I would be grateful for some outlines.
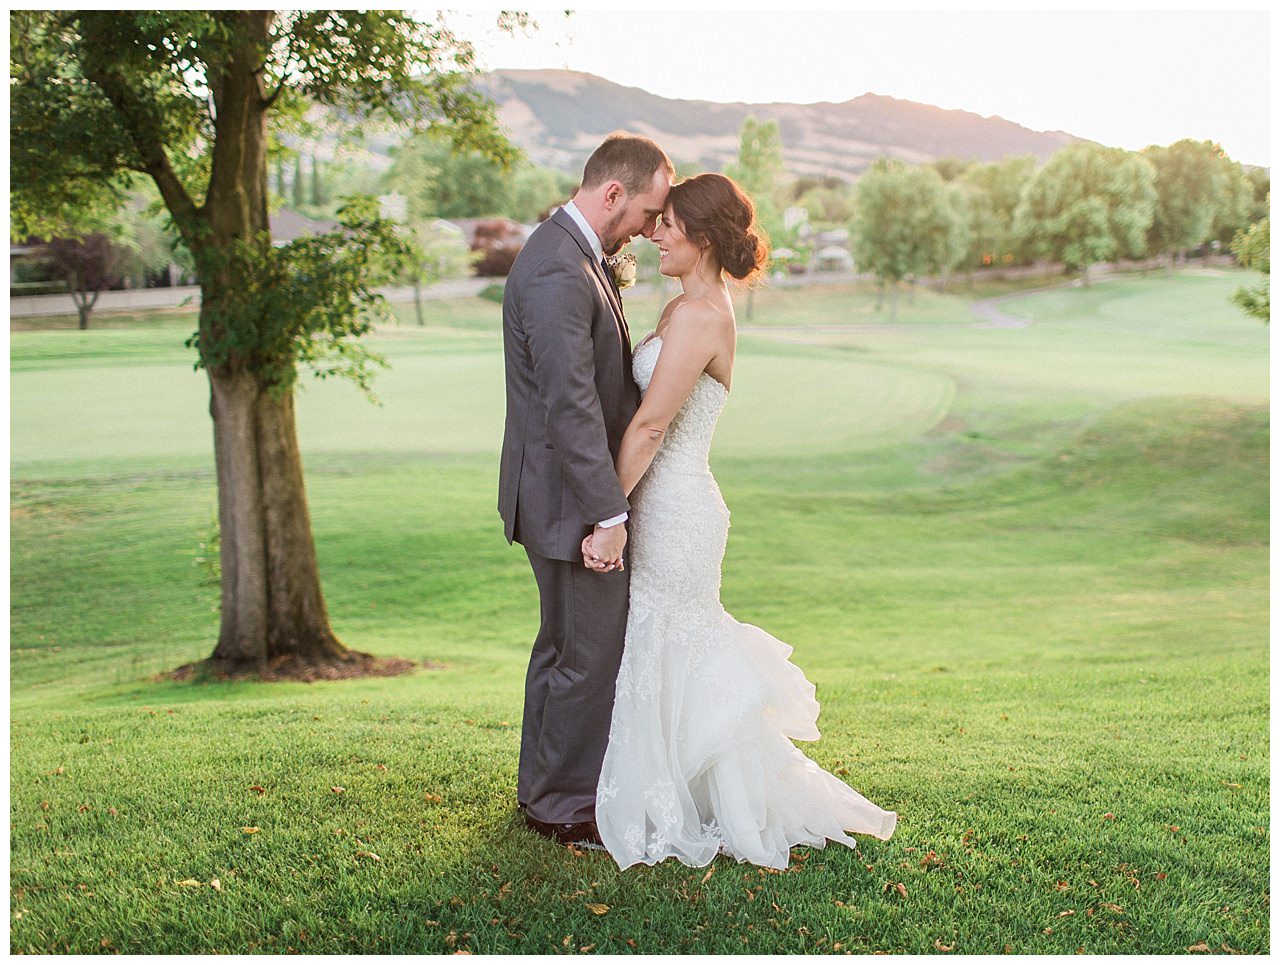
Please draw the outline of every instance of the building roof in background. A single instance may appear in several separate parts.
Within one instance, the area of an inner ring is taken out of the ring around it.
[[[313,220],[286,208],[282,208],[270,214],[270,228],[273,244],[279,245],[288,243],[301,237],[324,233],[335,229],[339,226],[335,220]]]

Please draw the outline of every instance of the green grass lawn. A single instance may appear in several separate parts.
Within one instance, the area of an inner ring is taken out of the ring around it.
[[[1032,320],[1026,329],[981,328],[964,293],[919,292],[889,327],[867,288],[759,292],[712,462],[733,517],[722,595],[729,611],[789,642],[822,701],[822,739],[804,750],[900,819],[892,841],[796,852],[780,875],[720,858],[707,870],[671,864],[619,873],[608,857],[557,848],[522,829],[513,805],[523,671],[537,622],[537,595],[522,552],[503,543],[494,504],[503,401],[498,306],[480,299],[431,304],[429,326],[384,329],[370,340],[392,363],[377,379],[378,408],[345,384],[309,382],[298,403],[318,552],[334,628],[351,647],[421,662],[407,677],[310,684],[177,684],[154,675],[210,653],[217,629],[217,593],[198,559],[216,509],[205,382],[183,347],[192,316],[179,313],[91,331],[14,331],[11,344],[10,949],[15,952],[600,953],[756,952],[1173,953],[1195,948],[1269,951],[1268,337],[1226,301],[1237,275],[1135,276],[1006,302],[1004,311]],[[659,308],[653,296],[628,302],[637,339]]]

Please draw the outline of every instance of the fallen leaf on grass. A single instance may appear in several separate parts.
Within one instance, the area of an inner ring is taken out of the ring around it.
[[[1055,890],[1060,891],[1065,891],[1069,890],[1070,886],[1068,882],[1064,881],[1058,881],[1055,885]]]
[[[331,791],[334,793],[340,794],[345,792],[346,788],[341,786],[331,786]]]
[[[442,796],[430,793],[424,793],[424,800],[430,803],[442,803]]]
[[[1124,915],[1124,911],[1122,907],[1112,903],[1102,902],[1099,906],[1118,914]]]
[[[714,866],[706,872],[701,880],[701,884],[705,885],[710,879],[715,871]]]
[[[638,946],[635,940],[630,938],[625,941],[627,945],[632,948],[637,948]]]
[[[901,882],[886,882],[882,888],[882,892],[894,891],[905,899],[907,896],[907,890],[905,884]]]
[[[357,850],[354,854],[355,857],[360,858],[365,858],[370,859],[376,862],[380,862],[381,858],[377,854],[367,851],[361,850]]]
[[[1193,945],[1187,947],[1187,952],[1198,952],[1209,953],[1211,950],[1205,941],[1201,941]]]
[[[248,835],[259,833],[261,829],[255,826],[244,826],[240,828],[244,834],[250,834]]]
[[[186,887],[199,887],[203,885],[203,882],[192,878],[188,878],[174,883],[178,885]]]
[[[586,903],[586,907],[595,915],[605,915],[609,910],[609,905],[601,903]]]
[[[221,884],[219,879],[215,877],[210,882],[210,886],[216,891],[221,892]]]
[[[590,952],[595,949],[596,945],[594,943],[579,947],[579,952],[585,954]]]
[[[943,945],[940,938],[936,938],[933,944],[936,949],[942,952],[949,952],[955,949],[955,945],[954,941],[951,945]]]
[[[248,787],[247,789],[256,793],[260,796],[265,794],[265,789],[262,785],[256,784]]]
[[[1059,913],[1057,917],[1060,918],[1072,916],[1077,912],[1073,909],[1068,909]]]
[[[934,850],[929,850],[920,861],[920,865],[926,868],[937,867],[941,867],[944,863]]]
[[[1116,820],[1116,815],[1111,812],[1106,812],[1102,817],[1102,821],[1112,821]]]

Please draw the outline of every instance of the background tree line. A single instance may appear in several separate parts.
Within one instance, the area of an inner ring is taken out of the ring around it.
[[[789,208],[802,208],[811,228],[848,227],[858,270],[874,275],[895,300],[899,284],[932,275],[945,286],[949,273],[959,270],[970,276],[984,268],[1048,261],[1061,263],[1088,282],[1091,265],[1125,259],[1162,259],[1168,268],[1185,261],[1189,251],[1231,249],[1242,264],[1269,274],[1269,170],[1243,168],[1213,142],[1186,140],[1133,152],[1082,141],[1058,152],[1040,168],[1033,157],[1011,157],[992,164],[946,157],[922,166],[883,158],[853,184],[830,178],[783,179],[782,151],[776,123],[745,121],[739,163],[728,171],[752,189],[775,244],[804,249],[802,238],[777,212]],[[1269,319],[1269,296],[1267,284],[1243,291],[1237,300],[1249,313]]]

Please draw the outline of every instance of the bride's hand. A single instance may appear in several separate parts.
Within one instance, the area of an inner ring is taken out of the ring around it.
[[[614,565],[603,561],[596,552],[592,543],[592,537],[590,534],[582,540],[581,548],[584,566],[592,571],[601,573],[610,572],[616,568],[621,568],[621,563]]]

